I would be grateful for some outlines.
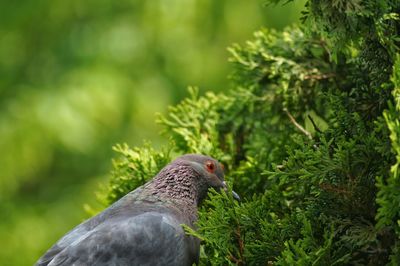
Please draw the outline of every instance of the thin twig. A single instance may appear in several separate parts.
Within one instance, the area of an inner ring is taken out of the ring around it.
[[[229,260],[237,265],[239,265],[243,262],[239,259],[238,259],[231,254],[229,254],[228,257]]]
[[[284,110],[292,123],[304,134],[311,140],[312,140],[312,136],[310,132],[309,132],[299,124],[297,122],[295,119],[288,110],[287,108],[282,109]]]
[[[312,124],[314,128],[317,132],[322,133],[322,132],[318,127],[311,116],[309,114],[308,117]]]

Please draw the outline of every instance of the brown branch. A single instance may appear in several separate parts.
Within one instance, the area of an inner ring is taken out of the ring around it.
[[[240,265],[242,263],[241,259],[238,259],[231,254],[229,254],[228,257],[229,260],[237,265]]]
[[[242,239],[241,238],[241,233],[240,226],[241,225],[237,224],[237,227],[235,231],[234,231],[236,238],[238,242],[239,248],[239,258],[236,257],[232,255],[233,254],[229,252],[228,257],[229,260],[237,265],[245,265],[243,257],[244,251],[244,243]]]
[[[285,111],[290,120],[296,127],[297,128],[311,140],[312,140],[312,136],[310,132],[309,132],[299,124],[297,122],[295,119],[288,110],[287,108],[282,109]]]
[[[241,238],[241,232],[239,224],[237,227],[236,233],[238,241],[239,247],[239,252],[241,260],[242,261],[244,250],[244,244],[242,239]]]
[[[327,183],[323,183],[319,185],[320,188],[326,191],[331,192],[338,194],[342,194],[348,196],[352,193],[344,187],[342,185],[341,187],[337,186]]]
[[[304,79],[307,80],[311,79],[318,80],[328,79],[336,76],[336,74],[334,73],[328,73],[326,74],[312,74],[304,76]]]

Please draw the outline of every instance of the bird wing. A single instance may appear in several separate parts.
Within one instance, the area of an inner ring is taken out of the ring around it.
[[[131,217],[119,217],[110,220],[106,220],[92,230],[82,234],[56,255],[49,261],[48,266],[74,265],[191,265],[198,261],[198,240],[185,234],[180,222],[175,216],[165,212],[160,212],[150,211]]]
[[[116,202],[99,214],[89,219],[77,226],[66,234],[58,241],[37,261],[36,266],[47,266],[52,259],[58,254],[73,243],[80,239],[84,236],[91,233],[92,231],[106,219],[109,217],[118,216],[118,212],[122,210],[126,206],[132,204],[136,199],[142,190],[142,187],[140,187],[135,190],[129,193]]]
[[[99,214],[77,226],[63,237],[40,258],[35,266],[66,265],[73,265],[75,260],[78,265],[86,264],[95,265],[113,265],[113,260],[118,265],[144,265],[148,255],[151,254],[150,258],[162,258],[152,265],[188,265],[198,261],[199,245],[199,240],[185,234],[180,224],[187,223],[180,211],[168,204],[155,201],[143,200],[140,194],[143,188],[139,188],[128,194]],[[169,263],[170,258],[177,260],[173,263]],[[124,263],[124,258],[131,261]],[[106,264],[101,262],[109,260]],[[169,252],[171,256],[166,256]],[[137,261],[139,263],[131,263]]]

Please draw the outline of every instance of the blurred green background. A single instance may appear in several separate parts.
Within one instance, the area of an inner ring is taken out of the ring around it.
[[[151,140],[156,147],[166,141],[157,134],[160,130],[154,122],[155,112],[165,112],[168,105],[176,103],[186,95],[186,86],[191,85],[199,86],[201,90],[223,91],[229,88],[228,76],[230,71],[226,47],[235,42],[243,42],[251,37],[253,32],[263,26],[280,29],[287,25],[298,21],[304,1],[299,1],[283,6],[265,6],[265,1],[213,0],[153,0],[149,1],[129,0],[113,1],[109,0],[65,1],[42,0],[38,1],[30,0],[21,1],[1,0],[0,5],[0,232],[0,265],[30,265],[61,236],[89,215],[84,205],[100,208],[96,195],[102,184],[106,184],[113,154],[111,147],[116,143],[126,142],[132,145],[141,145],[143,139]]]

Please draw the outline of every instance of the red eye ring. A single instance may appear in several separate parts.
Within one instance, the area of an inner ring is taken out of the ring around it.
[[[205,165],[208,172],[213,173],[214,173],[215,169],[215,164],[211,161],[207,161]]]

